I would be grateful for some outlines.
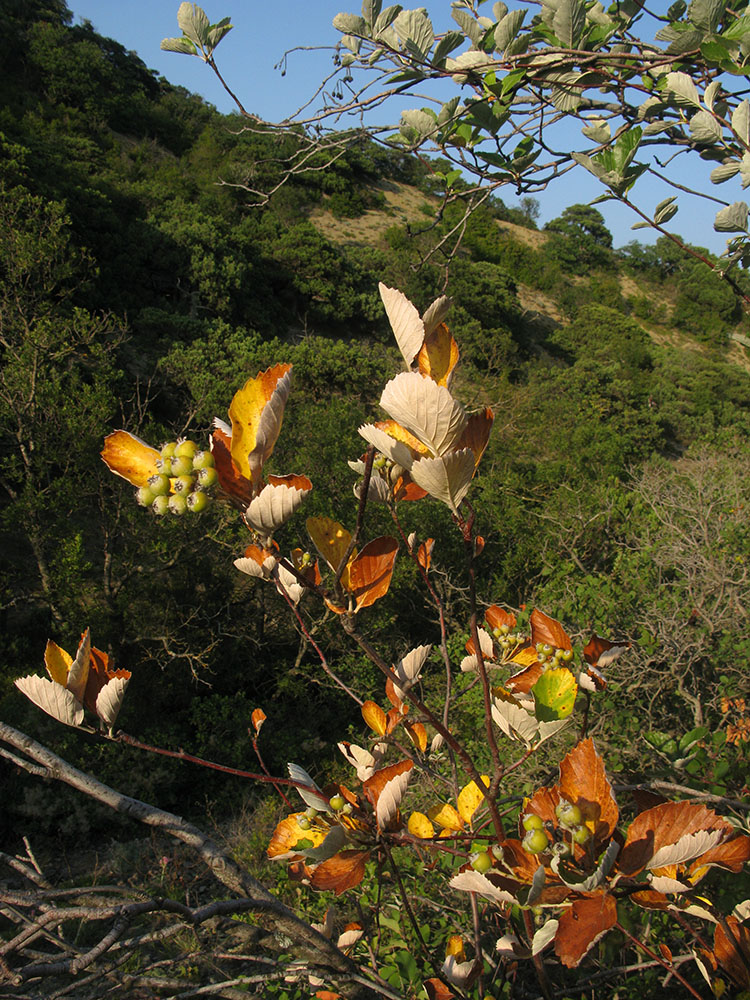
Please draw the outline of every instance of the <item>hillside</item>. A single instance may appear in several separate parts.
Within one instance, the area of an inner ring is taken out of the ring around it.
[[[666,241],[614,250],[598,211],[571,205],[544,231],[495,198],[470,217],[461,245],[432,250],[461,220],[461,202],[446,204],[439,227],[428,226],[442,195],[431,172],[407,155],[368,144],[354,148],[329,168],[291,178],[262,208],[248,209],[247,187],[271,189],[292,141],[261,131],[238,133],[236,121],[159,78],[119,44],[71,22],[65,3],[36,1],[2,6],[4,59],[0,61],[0,646],[0,711],[9,722],[32,729],[78,763],[186,815],[210,797],[221,811],[237,807],[237,790],[166,766],[123,769],[118,748],[77,739],[21,702],[13,678],[40,670],[47,637],[72,650],[84,628],[134,675],[120,722],[147,741],[246,766],[248,715],[260,700],[284,707],[265,744],[269,767],[281,768],[299,743],[325,758],[335,753],[329,734],[361,720],[326,677],[280,601],[236,573],[232,563],[249,539],[219,503],[198,527],[187,518],[160,519],[135,505],[132,488],[110,476],[98,457],[106,434],[121,426],[155,444],[189,433],[204,442],[214,417],[225,419],[231,396],[252,374],[282,360],[294,363],[294,387],[272,471],[305,473],[315,483],[303,516],[326,515],[352,525],[357,515],[349,463],[364,451],[356,427],[378,416],[379,388],[400,367],[377,290],[378,282],[402,289],[422,311],[445,290],[454,300],[448,323],[462,350],[457,386],[471,407],[493,406],[497,418],[472,501],[486,542],[482,602],[557,606],[573,635],[593,627],[632,641],[638,690],[630,692],[628,673],[613,677],[635,707],[607,739],[623,769],[638,766],[643,728],[686,731],[699,714],[720,728],[721,698],[748,693],[736,650],[747,651],[745,579],[726,584],[724,558],[750,559],[743,505],[747,503],[750,418],[750,326],[730,286]],[[7,837],[27,822],[43,833],[89,834],[102,819],[7,769],[2,772]],[[687,530],[678,512],[661,535],[649,485],[690,492],[699,469],[710,469],[717,494],[698,490],[696,518],[720,510],[719,533],[686,555],[677,542]],[[434,638],[434,609],[410,596],[410,575],[399,567],[390,596],[367,619],[373,632],[405,645],[412,633]],[[349,685],[367,696],[367,669],[328,616],[311,624]],[[443,538],[451,522],[446,508],[429,502],[405,505],[407,526],[424,538]],[[684,646],[662,642],[670,620],[684,638],[684,607],[721,607],[728,586],[735,614],[695,619]],[[309,546],[302,516],[278,539],[282,547]],[[463,579],[446,588],[451,620],[460,631]],[[683,570],[690,560],[721,569],[697,582]],[[460,561],[460,545],[446,540],[438,565]],[[387,511],[372,509],[371,530],[392,530]],[[411,609],[408,628],[396,618],[402,607]]]

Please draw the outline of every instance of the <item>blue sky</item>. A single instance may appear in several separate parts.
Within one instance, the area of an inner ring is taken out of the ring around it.
[[[331,71],[331,48],[327,51],[300,51],[290,55],[284,76],[275,67],[287,49],[295,47],[333,46],[339,36],[330,23],[339,10],[359,12],[358,0],[206,0],[202,4],[212,22],[229,15],[235,27],[217,49],[217,62],[227,81],[248,110],[268,120],[279,121],[294,113],[314,92],[317,85]],[[99,33],[113,38],[137,54],[149,66],[174,83],[200,94],[222,111],[229,112],[234,107],[212,72],[198,59],[159,50],[161,38],[181,35],[175,19],[180,0],[67,0],[76,21],[89,19]],[[580,167],[538,196],[543,224],[574,202],[588,202],[604,190]],[[685,199],[672,227],[690,241],[721,253],[726,238],[711,229],[716,206]],[[637,220],[628,209],[612,204],[599,205],[618,247],[636,238],[646,243],[654,239],[646,230],[631,231],[630,226]],[[643,209],[651,212],[658,202],[676,192],[659,182],[641,181],[635,188],[636,199]],[[444,30],[451,25],[449,0],[422,0],[430,12],[436,31]],[[709,187],[709,167],[695,158],[681,182]],[[498,192],[507,205],[517,204],[517,199],[510,189]],[[731,200],[742,195],[723,190],[719,193]],[[581,139],[576,132],[570,142],[579,146]],[[656,0],[654,10],[669,6]]]

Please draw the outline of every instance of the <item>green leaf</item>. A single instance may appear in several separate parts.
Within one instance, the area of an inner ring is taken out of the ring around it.
[[[584,126],[581,130],[583,135],[592,141],[601,144],[609,142],[611,138],[611,132],[609,124],[605,120],[598,119],[590,125]]]
[[[208,39],[207,48],[212,52],[229,31],[234,27],[230,22],[230,18],[226,17],[216,24],[211,26],[208,33]]]
[[[580,105],[582,101],[584,74],[576,72],[548,74],[545,82],[551,84],[551,98],[554,105],[560,112],[568,112],[576,110]]]
[[[534,685],[531,690],[535,701],[535,718],[541,722],[548,722],[565,719],[572,713],[575,703],[578,687],[576,680],[571,671],[564,667],[547,670]]]
[[[585,26],[585,5],[583,0],[559,0],[551,22],[551,26],[562,47],[570,49],[577,48],[579,42]]]
[[[676,196],[672,196],[659,203],[656,207],[654,215],[654,221],[657,225],[661,225],[667,222],[677,214],[679,207],[676,203]]]
[[[691,117],[689,124],[691,134],[697,142],[711,143],[721,139],[722,135],[722,129],[719,123],[713,115],[707,111],[700,111]]]
[[[419,134],[421,138],[426,138],[435,134],[436,130],[436,117],[432,114],[426,111],[417,109],[404,110],[401,115],[401,122],[410,128],[415,129]]]
[[[469,38],[474,48],[479,48],[483,39],[485,34],[485,30],[479,22],[464,8],[452,8],[451,15],[461,29],[465,36]]]
[[[393,27],[398,37],[405,46],[412,49],[419,59],[424,59],[434,43],[434,34],[431,21],[422,10],[402,11],[393,22]]]
[[[368,33],[368,26],[364,18],[357,15],[345,13],[338,13],[333,20],[333,27],[344,34],[353,34],[367,37]]]
[[[182,2],[178,10],[177,22],[184,35],[198,47],[208,44],[208,33],[211,26],[208,18],[203,10],[198,5],[188,2]]]
[[[717,166],[711,171],[710,178],[711,182],[715,184],[722,183],[736,175],[740,169],[739,163],[735,162],[731,162]]]
[[[705,32],[714,32],[726,8],[726,0],[692,0],[688,9],[687,15],[690,22]]]
[[[498,51],[503,52],[517,36],[523,24],[527,11],[523,9],[519,9],[511,12],[502,18],[498,23],[495,29],[494,38],[495,47]]]
[[[381,12],[382,0],[362,0],[362,17],[371,28]]]
[[[390,6],[380,13],[373,28],[373,37],[377,39],[385,31],[389,28],[395,19],[403,9],[401,5],[398,4]]]
[[[750,143],[750,102],[746,98],[732,111],[731,122],[732,128],[740,141],[746,146]]]
[[[181,38],[166,38],[161,41],[160,46],[161,50],[181,53],[196,56],[198,53],[194,44],[188,39],[183,37]]]
[[[440,66],[449,53],[453,51],[464,42],[464,37],[462,33],[457,31],[449,31],[441,38],[436,47],[433,54],[432,61],[433,65]]]
[[[681,72],[671,72],[666,75],[667,88],[675,95],[678,104],[700,107],[700,102],[697,89],[692,79],[688,74]]]
[[[714,221],[714,230],[721,232],[747,232],[747,225],[748,207],[746,203],[742,202],[735,202],[730,205],[720,210],[717,214]]]

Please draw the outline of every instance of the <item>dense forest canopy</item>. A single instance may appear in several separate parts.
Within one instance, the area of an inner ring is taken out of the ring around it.
[[[374,390],[397,365],[377,291],[378,280],[400,288],[422,308],[444,290],[454,298],[450,324],[463,349],[459,383],[472,406],[493,405],[499,418],[474,495],[490,572],[482,600],[555,605],[574,634],[595,627],[633,642],[633,656],[612,687],[628,692],[617,726],[598,735],[611,748],[610,766],[644,766],[644,730],[669,738],[702,723],[722,732],[721,700],[747,694],[746,507],[750,383],[746,318],[732,290],[667,240],[616,250],[596,208],[574,204],[539,232],[532,201],[512,211],[494,197],[471,217],[459,248],[452,241],[419,268],[438,236],[454,229],[463,210],[447,204],[437,233],[431,223],[443,165],[363,142],[327,168],[294,177],[263,208],[248,209],[241,185],[271,187],[295,138],[243,131],[198,98],[159,79],[132,53],[73,20],[64,2],[0,2],[0,345],[2,698],[4,718],[35,730],[83,764],[122,774],[122,758],[61,733],[19,702],[12,679],[39,666],[44,635],[73,648],[83,622],[134,678],[121,725],[158,744],[179,745],[189,731],[194,752],[242,764],[248,752],[243,707],[273,698],[298,725],[292,735],[279,723],[269,739],[269,762],[285,761],[291,739],[327,756],[331,720],[351,713],[315,672],[309,650],[286,620],[281,603],[215,556],[243,547],[236,526],[218,507],[197,527],[186,518],[160,521],[134,504],[129,489],[110,479],[98,458],[102,439],[116,425],[155,441],[204,434],[248,375],[282,358],[294,364],[295,398],[273,463],[308,475],[315,484],[308,513],[354,515],[348,460],[362,453],[355,429],[376,411]],[[47,797],[4,770],[9,834],[19,812],[44,830],[85,828],[97,820],[63,796]],[[189,812],[206,792],[194,776],[158,765],[127,774],[124,784]],[[395,608],[410,607],[409,629],[430,632],[432,614],[410,591],[410,572],[401,567],[388,598],[373,614],[373,629],[388,629],[399,645]],[[365,691],[368,669],[322,618],[315,627],[330,640],[350,685]],[[439,536],[449,514],[430,503],[408,512],[421,536]],[[739,782],[746,749],[737,744],[730,768],[707,778]],[[213,793],[229,809],[234,792],[215,784]],[[301,527],[288,528],[289,543],[303,543]],[[446,580],[448,608],[461,598]],[[448,543],[437,559],[451,563]]]

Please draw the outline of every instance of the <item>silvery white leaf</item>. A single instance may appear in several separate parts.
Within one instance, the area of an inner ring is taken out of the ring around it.
[[[491,882],[486,875],[469,868],[451,877],[449,887],[462,891],[475,892],[497,903],[511,903],[516,901],[512,895],[506,890],[500,889]]]
[[[434,458],[423,458],[414,462],[410,470],[411,479],[433,497],[445,503],[455,513],[470,488],[475,468],[475,457],[472,449],[464,449]]]
[[[416,308],[402,292],[380,283],[379,290],[389,321],[399,348],[409,368],[422,347],[425,334],[424,324]]]
[[[532,946],[531,951],[533,957],[539,954],[554,939],[559,923],[558,919],[552,918],[546,921],[535,933],[532,942]]]
[[[424,328],[425,336],[428,336],[445,318],[451,306],[452,302],[451,298],[443,295],[432,302],[423,315],[422,320]]]
[[[17,679],[14,683],[16,687],[39,708],[52,717],[64,724],[75,727],[80,725],[84,716],[83,706],[75,697],[73,693],[54,681],[34,675]]]
[[[307,806],[317,809],[320,812],[329,812],[328,800],[320,795],[316,795],[315,792],[320,792],[319,788],[305,769],[298,765],[290,762],[287,766],[290,777],[293,781],[299,782],[308,788],[296,787],[296,790]]]
[[[410,469],[414,460],[410,449],[402,442],[398,441],[371,423],[359,427],[358,432],[368,443],[373,445],[376,449],[397,464],[402,466],[406,469]]]
[[[245,518],[251,527],[265,537],[269,537],[291,517],[301,504],[310,491],[282,485],[266,485],[252,501],[245,511]]]
[[[109,680],[102,688],[97,696],[95,706],[96,714],[110,732],[113,727],[120,709],[130,678],[114,677]]]
[[[66,683],[66,687],[74,696],[78,702],[83,703],[89,670],[91,645],[90,640],[90,631],[87,627],[80,641],[76,655],[69,669]]]

